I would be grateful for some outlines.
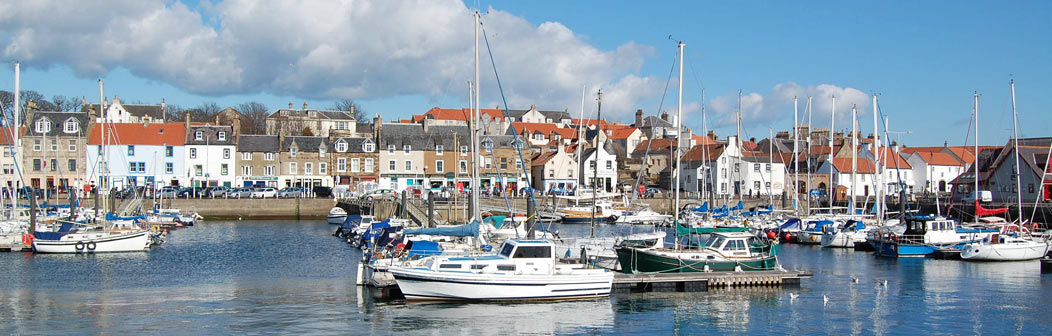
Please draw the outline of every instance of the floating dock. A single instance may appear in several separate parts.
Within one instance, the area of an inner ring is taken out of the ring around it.
[[[0,252],[32,252],[32,246],[27,245],[20,243],[8,244],[0,244]]]
[[[635,274],[627,274],[619,273],[614,277],[612,293],[616,294],[650,292],[705,292],[711,287],[765,287],[788,286],[800,286],[801,279],[813,277],[812,273],[801,271],[752,271],[750,272],[705,272],[683,273]]]

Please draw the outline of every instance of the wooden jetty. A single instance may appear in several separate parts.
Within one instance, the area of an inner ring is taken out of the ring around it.
[[[0,252],[32,252],[32,246],[27,245],[20,242],[16,243],[0,244]]]
[[[708,291],[710,287],[764,287],[787,286],[799,286],[801,279],[812,277],[812,273],[801,271],[776,271],[724,272],[661,273],[655,274],[629,274],[617,273],[614,279],[612,293],[616,294],[650,292],[701,292]]]

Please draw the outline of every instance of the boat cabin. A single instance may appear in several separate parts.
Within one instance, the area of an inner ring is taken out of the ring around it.
[[[438,271],[481,273],[539,274],[551,274],[555,268],[555,247],[552,242],[544,240],[509,239],[503,243],[497,254],[493,255],[448,257],[435,259],[435,264],[427,265]]]
[[[727,257],[750,257],[757,253],[765,252],[765,248],[769,248],[769,244],[766,244],[754,235],[747,233],[715,233],[704,243],[704,247],[714,250]]]
[[[922,217],[917,218],[908,218],[906,222],[906,228],[903,234],[906,235],[923,235],[929,232],[937,232],[946,231],[955,233],[957,227],[955,222],[952,220],[940,217],[936,218]]]

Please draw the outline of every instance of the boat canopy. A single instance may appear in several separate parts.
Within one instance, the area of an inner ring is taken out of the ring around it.
[[[693,211],[698,212],[704,213],[709,211],[709,202],[707,201],[705,201],[702,205],[698,207],[693,209]]]
[[[747,232],[749,228],[745,227],[701,227],[689,228],[681,224],[677,224],[676,229],[676,234],[679,235],[702,234],[720,233],[733,232]]]
[[[433,255],[437,255],[442,253],[442,249],[439,244],[440,243],[429,241],[409,241],[406,245],[406,249],[408,250],[407,257],[409,259],[413,259],[425,257]]]
[[[479,235],[479,221],[472,221],[471,223],[462,225],[441,227],[428,228],[408,229],[403,232],[407,235],[434,235],[460,237],[474,237]]]
[[[109,221],[118,220],[130,220],[135,221],[142,220],[146,220],[146,216],[128,216],[124,217],[115,215],[111,212],[107,213],[105,218]]]
[[[507,217],[507,216],[498,215],[494,215],[488,217],[483,220],[491,223],[495,228],[500,229],[503,224]],[[476,231],[477,233],[477,228]]]
[[[802,228],[802,223],[800,219],[798,218],[790,218],[778,228],[781,230],[798,230]]]
[[[70,232],[74,224],[75,223],[69,222],[63,222],[58,231],[50,232],[34,231],[34,239],[49,240],[60,240],[62,237]]]

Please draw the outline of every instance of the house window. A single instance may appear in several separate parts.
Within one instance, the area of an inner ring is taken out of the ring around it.
[[[373,172],[374,166],[374,162],[372,158],[366,158],[365,161],[365,167],[364,171],[368,173],[369,173]]]
[[[218,133],[217,140],[220,141],[226,141],[226,133],[225,131],[221,131],[219,132]]]
[[[612,170],[613,161],[609,160],[605,161],[606,165],[606,169],[608,170]]]
[[[735,163],[734,166],[734,172],[740,172],[740,163]]]
[[[228,175],[229,169],[228,164],[224,163],[222,164],[221,165],[221,175],[225,176]]]
[[[53,151],[53,152],[58,150],[58,147],[57,140],[54,139],[49,142],[50,144],[51,151]]]
[[[68,162],[68,171],[73,172],[77,171],[77,161],[74,159],[69,159]]]
[[[500,158],[500,166],[502,170],[506,170],[508,169],[507,164],[507,158]]]
[[[165,146],[165,156],[168,157],[173,157],[174,151],[174,147],[172,146]]]
[[[174,164],[171,162],[166,162],[165,165],[165,173],[168,174],[173,174],[174,172]]]
[[[411,149],[411,145],[405,145],[403,146],[404,154],[410,154]]]
[[[393,145],[389,145],[388,148],[389,154],[393,154],[395,151],[395,146]]]
[[[435,172],[438,173],[442,173],[444,170],[444,161],[442,160],[436,160],[435,165]]]
[[[298,148],[294,146],[292,146],[291,148],[290,146],[289,152],[291,157],[296,157],[296,156],[298,152]]]
[[[338,130],[346,130],[347,128],[346,122],[336,122],[335,125],[335,129]]]
[[[554,169],[549,169],[548,172],[548,177],[550,178],[554,178]]]
[[[487,169],[491,169],[493,165],[493,161],[492,158],[485,158],[485,168]]]
[[[754,164],[754,172],[760,172],[760,164],[756,163],[758,164]]]
[[[573,178],[574,177],[574,173],[573,170],[568,170],[568,176],[569,178]]]
[[[721,168],[721,176],[722,178],[726,178],[727,176],[727,169],[725,168]]]
[[[64,125],[64,129],[65,133],[74,133],[78,131],[78,125],[76,121],[71,118],[71,119],[66,121]]]
[[[389,171],[393,171],[392,172],[396,170],[396,162],[393,160],[389,160]]]
[[[8,147],[3,147],[3,156],[6,157],[12,157],[12,148]]]
[[[58,162],[57,159],[51,159],[51,164],[50,162],[51,167],[50,171],[57,171]]]
[[[368,141],[363,144],[363,152],[370,153],[374,151],[375,149],[375,144],[371,142]]]
[[[197,158],[197,152],[196,148],[190,148],[189,153],[191,159],[193,159]]]
[[[68,140],[68,151],[72,152],[77,150],[77,145],[76,140]]]
[[[230,159],[231,155],[231,153],[230,149],[226,148],[224,149],[223,150],[223,158],[226,159]]]
[[[246,176],[251,176],[252,174],[252,166],[243,166],[243,175]]]
[[[324,144],[323,144],[318,147],[319,156],[322,157],[326,157],[327,151],[327,150]]]
[[[41,169],[41,160],[39,159],[33,159],[33,170],[36,171],[40,171]]]
[[[759,181],[755,181],[754,184],[754,188],[755,190],[759,190],[760,188],[760,183]]]
[[[265,160],[268,161],[273,161],[274,159],[274,153],[265,153]]]
[[[765,182],[765,187],[768,189],[772,188],[771,187],[771,183],[769,182]]]
[[[307,175],[312,175],[313,173],[313,163],[309,162],[308,162],[304,164],[304,174]]]
[[[41,151],[42,147],[42,145],[41,140],[37,139],[34,139],[34,143],[33,150],[36,151]],[[100,151],[101,154],[101,149]],[[101,146],[99,147],[101,148]]]
[[[346,170],[346,158],[337,158],[336,162],[337,166],[336,168],[337,172],[345,172]]]
[[[465,160],[460,160],[459,163],[460,171],[467,171],[467,161]]]
[[[41,118],[36,124],[36,132],[39,133],[46,133],[50,131],[51,124],[49,120]]]
[[[594,160],[590,160],[592,161],[589,161],[589,169],[595,169],[596,167],[596,162]]]
[[[1034,184],[1030,183],[1032,184],[1028,184],[1028,192],[1030,193],[1034,193]]]
[[[461,156],[466,156],[468,152],[468,146],[460,146],[460,150]]]
[[[435,149],[437,155],[443,155],[444,150],[444,146],[442,145],[436,145]]]
[[[346,142],[341,141],[337,143],[335,147],[336,151],[342,153],[347,151],[347,148],[348,146]]]
[[[351,158],[350,165],[350,171],[355,173],[360,172],[360,159],[358,158]]]
[[[318,173],[321,175],[325,175],[328,173],[327,170],[327,163],[326,163],[323,162],[318,164]]]
[[[137,172],[137,162],[129,162],[129,171],[130,173],[134,173]]]
[[[267,176],[274,176],[274,166],[267,165],[269,166],[264,166],[264,175]]]
[[[252,160],[252,153],[248,152],[244,152],[242,155],[242,160],[248,161]]]
[[[767,172],[771,172],[771,164],[765,164],[766,173]]]
[[[408,160],[406,160],[405,163],[405,170],[407,171],[411,171],[412,169],[412,161]]]
[[[203,174],[203,166],[201,165],[194,165],[195,176],[202,176]]]
[[[515,161],[515,167],[514,167],[516,170],[522,167],[522,161],[518,158],[516,158]]]
[[[199,141],[202,140],[203,140],[203,132],[201,131],[196,131],[195,134],[195,140]]]
[[[291,175],[295,175],[298,174],[298,166],[297,162],[290,162],[289,165],[289,172]]]
[[[134,145],[128,145],[127,148],[127,152],[129,156],[134,156],[135,154],[135,149]]]

